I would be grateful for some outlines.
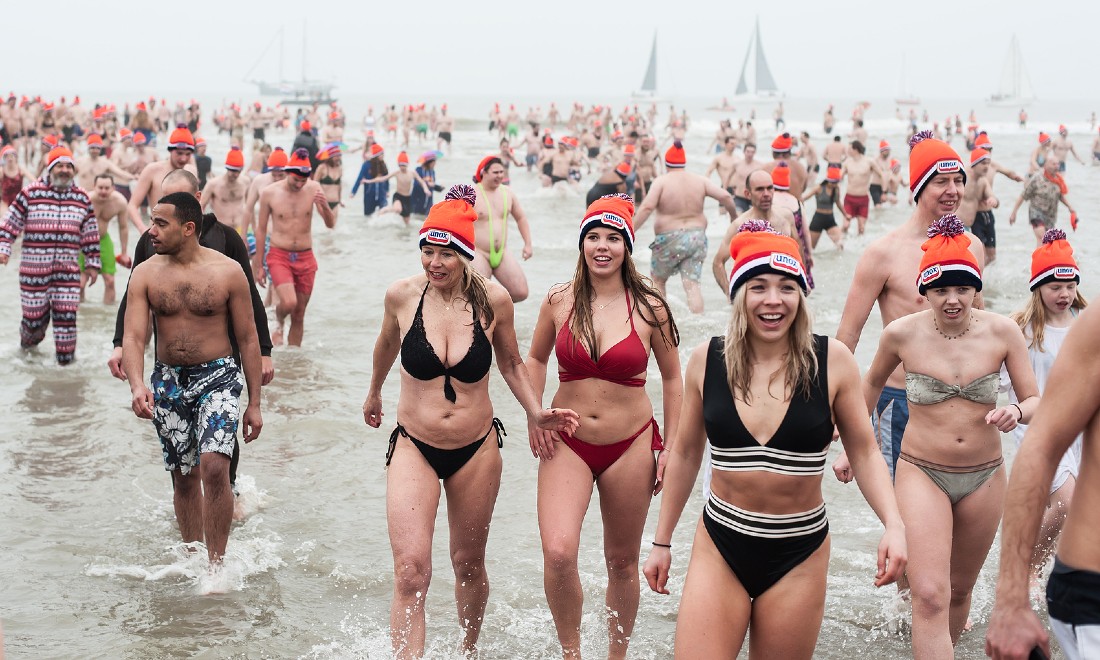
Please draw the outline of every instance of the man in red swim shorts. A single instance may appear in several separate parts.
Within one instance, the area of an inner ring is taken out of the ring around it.
[[[329,229],[335,228],[336,212],[330,208],[319,182],[308,180],[312,170],[306,149],[297,149],[283,170],[288,174],[281,182],[273,183],[262,191],[259,198],[260,209],[255,233],[257,246],[263,246],[270,227],[270,249],[266,259],[268,268],[279,299],[276,309],[277,330],[272,333],[273,344],[281,344],[284,334],[284,323],[288,315],[292,321],[285,341],[288,345],[300,346],[302,341],[304,313],[313,289],[317,263],[312,252],[311,226],[314,208],[318,212]],[[263,286],[267,280],[264,270],[264,252],[258,249],[252,264],[257,283]]]
[[[885,180],[886,176],[877,162],[865,157],[865,146],[858,140],[853,140],[850,145],[848,158],[843,161],[842,172],[847,181],[847,187],[843,203],[844,210],[849,219],[856,219],[859,236],[864,233],[870,206],[870,187],[873,173],[877,174],[881,180]],[[846,221],[842,229],[846,235],[850,225],[850,221]]]

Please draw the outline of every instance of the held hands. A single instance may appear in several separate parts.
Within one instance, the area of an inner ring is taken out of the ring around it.
[[[1000,432],[1005,433],[1012,431],[1018,424],[1017,409],[1015,405],[1010,405],[990,411],[985,418],[986,423],[996,426]]]
[[[651,550],[644,564],[643,573],[651,590],[657,593],[666,595],[670,593],[666,586],[668,580],[672,557],[670,548],[654,546]]]
[[[1049,634],[1038,617],[1026,604],[1022,606],[1005,606],[997,602],[992,610],[986,636],[985,651],[986,655],[997,660],[1025,660],[1029,658],[1032,650],[1037,648],[1044,653],[1046,658],[1051,657]]]
[[[549,408],[543,408],[528,418],[528,425],[529,441],[533,455],[537,458],[549,460],[553,457],[555,440],[552,431],[562,432],[573,435],[579,427],[579,415],[571,409]]]
[[[363,413],[365,423],[373,428],[379,428],[382,422],[383,415],[380,395],[369,394],[363,405]]]
[[[880,541],[878,548],[877,567],[874,583],[877,588],[892,583],[904,574],[907,561],[907,548],[904,528],[900,525],[893,527],[888,526]]]

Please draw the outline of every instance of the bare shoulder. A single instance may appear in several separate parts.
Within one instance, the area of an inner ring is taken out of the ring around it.
[[[986,324],[997,336],[1012,336],[1018,333],[1022,333],[1018,324],[1009,317],[993,312],[975,309],[973,309],[972,313],[975,319]]]
[[[858,366],[855,357],[847,346],[836,338],[828,337],[828,346],[827,359],[828,361],[829,373],[837,373],[846,374],[855,373],[858,377]]]
[[[641,305],[636,306],[639,314],[648,321],[654,321],[660,325],[666,324],[669,320],[671,316],[667,306],[667,303],[658,296],[650,294],[646,296],[646,300],[656,316],[655,320],[648,318],[649,312],[645,306]]]
[[[389,285],[386,291],[385,298],[386,306],[397,305],[413,296],[419,297],[425,283],[425,279],[423,275],[419,274],[413,276],[396,280]]]
[[[507,289],[494,280],[486,280],[485,283],[490,303],[494,311],[498,313],[505,311],[514,309],[514,305]]]

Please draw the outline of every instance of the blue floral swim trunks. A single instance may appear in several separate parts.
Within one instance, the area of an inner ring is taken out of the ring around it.
[[[654,241],[650,244],[651,254],[651,277],[661,280],[667,280],[678,271],[684,279],[700,282],[703,264],[707,254],[707,237],[703,228],[688,228],[657,234]]]
[[[232,457],[240,414],[240,398],[244,385],[243,376],[235,360],[231,356],[196,365],[174,366],[156,361],[151,378],[151,387],[154,397],[154,424],[161,442],[165,467],[169,471],[179,470],[186,475],[198,464],[200,454],[213,452]]]

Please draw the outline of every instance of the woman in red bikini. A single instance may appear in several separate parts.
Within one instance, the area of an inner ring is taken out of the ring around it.
[[[645,386],[651,349],[661,374],[666,435],[674,436],[681,404],[682,384],[677,346],[680,338],[666,303],[650,282],[636,271],[632,260],[634,203],[627,195],[606,195],[591,203],[580,225],[580,256],[572,283],[554,286],[542,304],[526,365],[537,393],[545,387],[547,362],[552,349],[557,357],[560,385],[551,405],[578,411],[582,438],[566,433],[548,433],[528,425],[532,451],[540,460],[538,482],[538,518],[544,554],[544,588],[565,657],[579,657],[582,592],[578,569],[580,529],[595,485],[599,491],[604,533],[604,558],[608,572],[606,603],[609,633],[609,658],[625,658],[640,597],[638,571],[640,541],[651,498],[660,490],[660,473],[653,451],[663,451],[661,436]]]

